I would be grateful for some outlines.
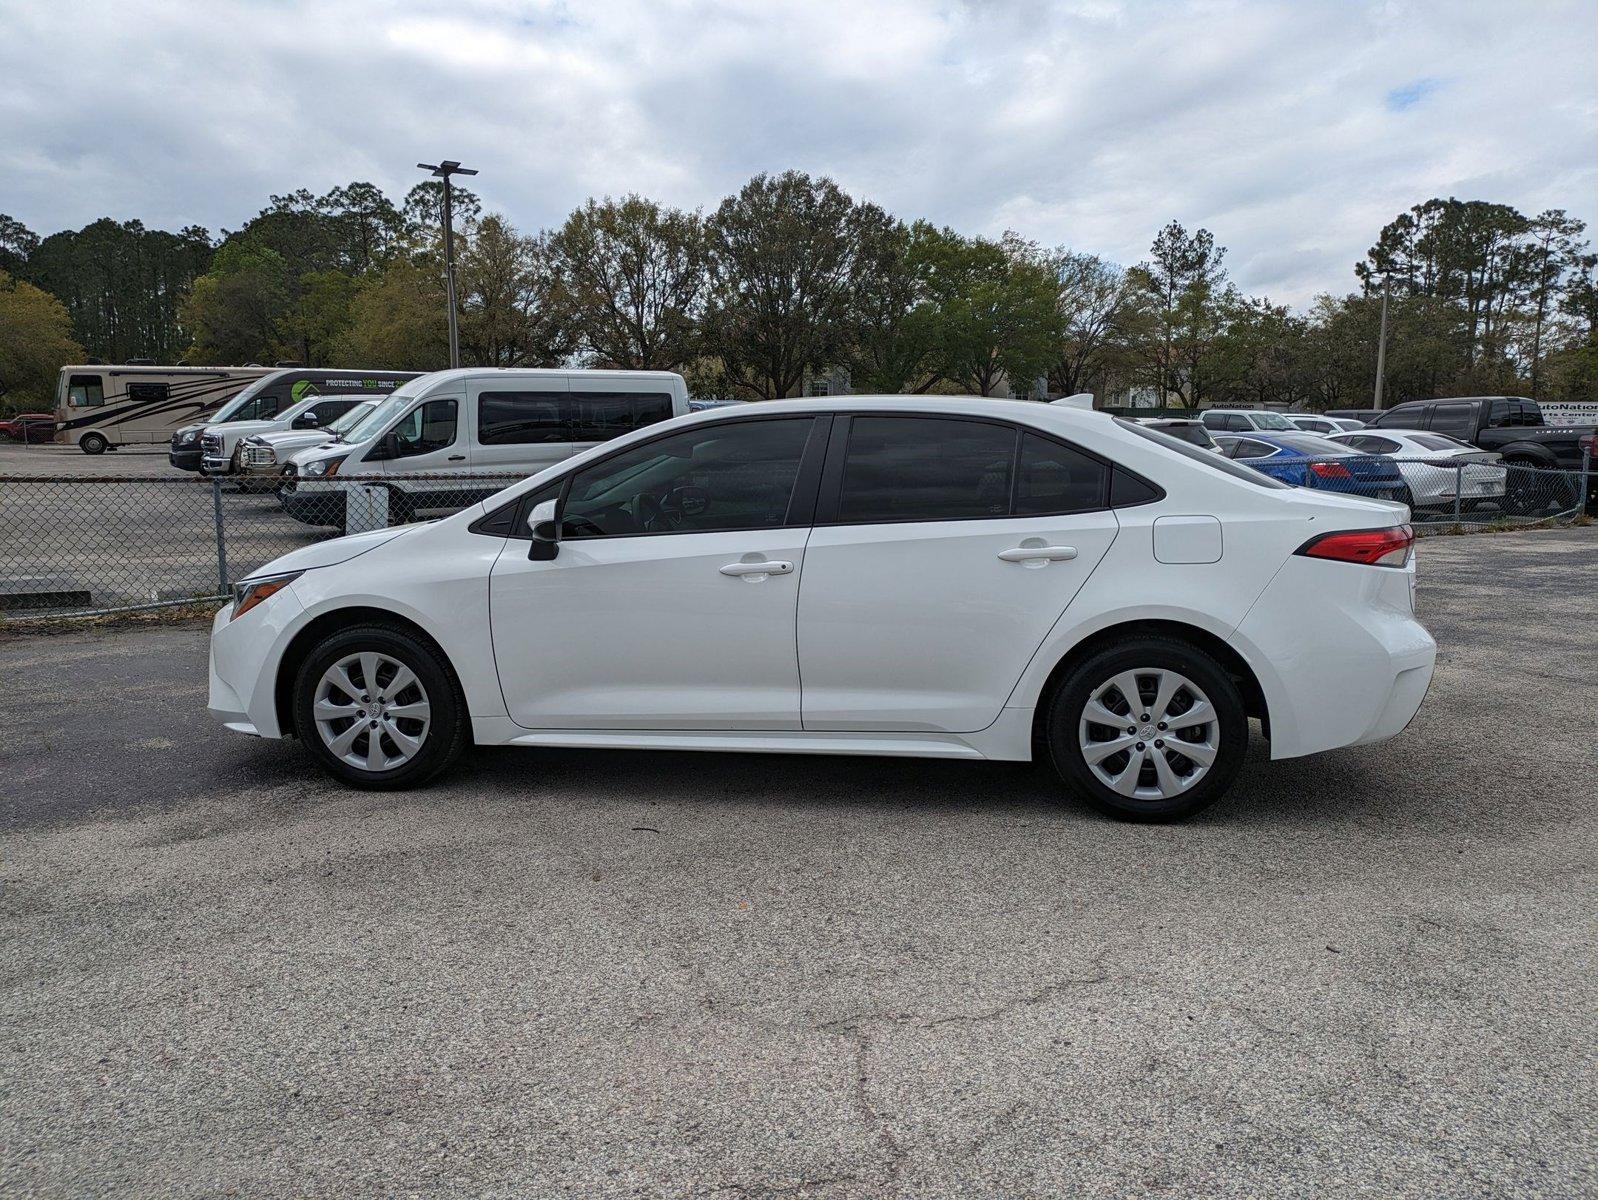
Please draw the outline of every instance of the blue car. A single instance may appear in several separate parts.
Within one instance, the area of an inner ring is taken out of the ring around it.
[[[1349,447],[1313,434],[1254,431],[1243,434],[1218,434],[1215,440],[1222,453],[1280,481],[1297,486],[1328,490],[1409,503],[1411,498],[1396,461],[1387,455],[1350,452]]]

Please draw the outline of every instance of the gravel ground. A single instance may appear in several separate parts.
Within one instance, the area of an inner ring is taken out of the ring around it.
[[[5,1196],[1255,1196],[1570,1197],[1598,1191],[1593,930],[1598,725],[1597,528],[1427,541],[1420,604],[1443,649],[1430,699],[1406,735],[1382,745],[1272,765],[1258,744],[1232,796],[1199,820],[1169,829],[1115,825],[1060,797],[1045,770],[1000,765],[586,752],[475,751],[437,787],[382,797],[338,791],[297,747],[228,735],[203,716],[205,629],[191,624],[0,639],[4,882],[0,1190]]]

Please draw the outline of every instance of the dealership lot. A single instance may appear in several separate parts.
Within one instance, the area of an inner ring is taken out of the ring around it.
[[[1058,796],[1048,771],[1001,765],[749,756],[478,751],[434,788],[384,796],[339,791],[296,746],[230,736],[204,718],[205,627],[197,624],[0,636],[0,807],[4,814],[5,1061],[0,1082],[0,1188],[5,1194],[897,1195],[1572,1195],[1593,1192],[1598,986],[1592,967],[1598,725],[1597,528],[1429,540],[1421,545],[1421,611],[1441,645],[1431,697],[1404,737],[1369,748],[1271,765],[1258,742],[1233,795],[1185,827],[1115,825]]]

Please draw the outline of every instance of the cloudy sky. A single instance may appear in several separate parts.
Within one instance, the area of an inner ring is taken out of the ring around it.
[[[1020,233],[1135,263],[1165,220],[1210,228],[1227,247],[1233,276],[1246,289],[1292,303],[1352,285],[1352,266],[1395,212],[1435,194],[1504,201],[1529,212],[1560,206],[1598,226],[1598,0],[1386,0],[971,2],[900,0],[573,0],[0,0],[0,208],[44,234],[107,215],[167,227],[238,228],[273,193],[371,179],[398,197],[418,175],[412,164],[452,156],[480,169],[479,194],[525,229],[554,223],[586,196],[636,191],[685,207],[711,206],[754,172],[795,168],[831,175],[852,194],[971,233]]]

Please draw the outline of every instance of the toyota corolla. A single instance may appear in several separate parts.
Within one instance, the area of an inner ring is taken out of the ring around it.
[[[1073,408],[1004,400],[907,397],[827,398],[721,408],[660,423],[592,449],[447,519],[331,540],[290,553],[240,583],[212,633],[209,709],[232,730],[269,738],[296,736],[331,773],[356,787],[395,788],[422,784],[470,745],[881,755],[1012,761],[1047,755],[1069,791],[1114,817],[1151,821],[1189,816],[1219,798],[1239,771],[1254,718],[1277,760],[1373,742],[1399,734],[1420,707],[1433,669],[1436,645],[1414,615],[1414,543],[1404,505],[1294,487],[1132,422]]]

